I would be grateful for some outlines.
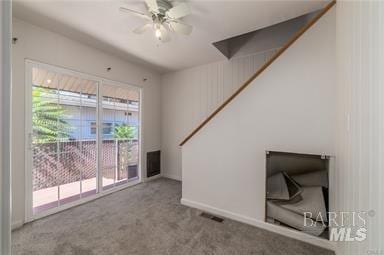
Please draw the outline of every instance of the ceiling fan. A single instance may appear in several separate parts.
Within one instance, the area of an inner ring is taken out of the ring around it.
[[[167,0],[145,0],[145,2],[148,12],[146,13],[126,8],[127,7],[119,7],[120,11],[124,12],[129,13],[147,20],[147,23],[133,30],[133,32],[137,34],[141,34],[149,30],[154,30],[157,39],[162,42],[166,42],[170,41],[171,37],[169,32],[174,32],[185,35],[190,35],[193,29],[192,26],[181,21],[180,19],[190,14],[189,6],[185,3],[180,3],[173,6],[173,4]]]

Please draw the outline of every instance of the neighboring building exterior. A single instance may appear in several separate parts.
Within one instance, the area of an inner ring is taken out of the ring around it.
[[[96,108],[94,107],[83,106],[80,111],[80,107],[71,105],[66,105],[62,104],[62,105],[66,111],[64,120],[72,126],[70,137],[71,140],[83,140],[96,139]],[[132,126],[137,128],[139,125],[139,114],[138,109],[133,108],[126,111],[110,109],[106,108],[103,109],[103,129],[102,133],[104,139],[112,139],[113,135],[114,127],[125,124],[125,125]]]

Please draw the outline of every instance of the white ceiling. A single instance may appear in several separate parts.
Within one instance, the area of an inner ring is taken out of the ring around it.
[[[14,15],[19,18],[57,32],[128,60],[145,66],[162,73],[173,70],[177,70],[225,59],[223,55],[214,47],[212,43],[290,19],[321,8],[325,6],[326,1],[318,1],[306,0],[292,1],[226,0],[191,0],[187,1],[191,8],[192,14],[183,20],[195,27],[190,36],[172,34],[172,40],[166,44],[157,42],[153,32],[148,32],[142,35],[136,35],[130,31],[144,23],[140,18],[119,12],[118,8],[122,6],[141,11],[145,11],[144,0],[118,1],[119,0],[90,1],[68,0],[64,1],[54,0],[32,0],[22,1],[16,0],[14,4]]]

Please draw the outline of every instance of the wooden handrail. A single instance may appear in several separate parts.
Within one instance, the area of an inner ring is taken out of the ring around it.
[[[302,28],[294,35],[288,41],[280,50],[276,52],[270,60],[269,60],[252,76],[238,89],[211,114],[180,143],[180,146],[182,146],[191,138],[202,128],[216,115],[251,83],[255,79],[267,68],[281,55],[299,38],[310,28],[326,13],[336,4],[336,0],[333,0],[325,7],[315,16]]]

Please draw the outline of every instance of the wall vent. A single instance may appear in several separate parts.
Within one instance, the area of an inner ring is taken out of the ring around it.
[[[160,161],[161,157],[160,155],[160,151],[155,151],[151,152],[148,152],[147,155],[147,178],[160,174],[161,170],[161,165]]]

